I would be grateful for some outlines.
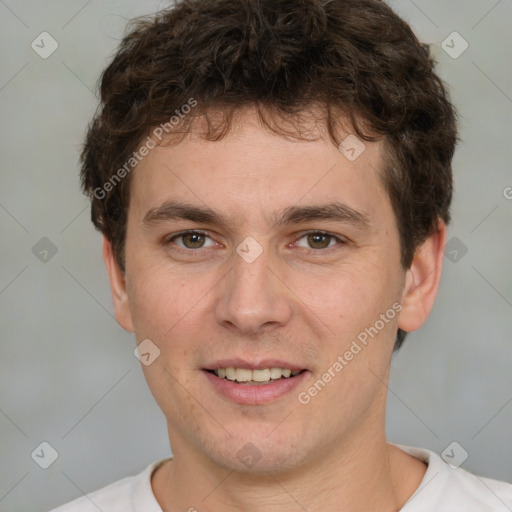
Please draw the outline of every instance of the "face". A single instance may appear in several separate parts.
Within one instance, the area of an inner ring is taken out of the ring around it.
[[[408,312],[401,304],[416,279],[401,268],[398,231],[391,205],[379,177],[383,164],[383,143],[368,143],[359,158],[350,160],[321,133],[322,139],[311,141],[288,140],[262,129],[250,111],[241,116],[238,130],[220,141],[206,141],[193,133],[177,145],[156,148],[140,163],[133,176],[126,240],[126,274],[122,279],[109,263],[117,317],[122,326],[135,332],[138,344],[144,341],[147,365],[142,365],[150,389],[166,417],[175,458],[184,455],[240,471],[279,471],[311,462],[339,449],[359,435],[383,429],[387,375],[397,328]]]

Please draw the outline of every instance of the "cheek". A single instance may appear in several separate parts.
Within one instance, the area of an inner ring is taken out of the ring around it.
[[[329,285],[308,294],[309,305],[316,315],[328,327],[326,339],[322,337],[323,352],[327,357],[322,359],[321,365],[330,368],[338,357],[347,353],[348,367],[343,371],[346,377],[356,391],[360,377],[355,375],[360,371],[368,372],[368,368],[373,368],[376,374],[382,374],[382,362],[388,360],[396,335],[400,304],[400,277],[396,272],[376,264],[372,266],[365,266],[338,274],[336,278],[326,281]]]
[[[360,326],[372,318],[377,319],[384,305],[388,303],[394,295],[391,291],[390,282],[377,269],[378,265],[361,265],[339,269],[329,277],[314,277],[303,275],[294,286],[298,289],[309,290],[307,294],[302,294],[303,299],[334,332],[348,330],[352,326]]]
[[[135,280],[131,284],[129,292],[132,315],[136,334],[141,336],[163,341],[181,324],[183,319],[191,313],[197,300],[197,287],[178,278],[174,272],[159,268],[155,266],[149,269],[140,269]]]

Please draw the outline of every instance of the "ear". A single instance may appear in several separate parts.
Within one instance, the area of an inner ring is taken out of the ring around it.
[[[116,319],[121,326],[126,330],[130,332],[134,332],[133,324],[126,286],[125,276],[120,269],[114,254],[111,242],[103,235],[103,256],[109,279]]]
[[[446,224],[439,219],[437,229],[415,252],[411,266],[406,273],[405,284],[403,292],[402,303],[403,308],[399,317],[398,327],[407,332],[416,330],[425,322],[432,309],[439,285],[441,274],[446,238]]]

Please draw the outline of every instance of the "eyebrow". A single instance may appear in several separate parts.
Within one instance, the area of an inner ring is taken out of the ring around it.
[[[318,220],[328,220],[341,222],[353,225],[360,229],[369,229],[372,225],[369,216],[366,212],[356,210],[340,202],[331,202],[323,205],[293,206],[277,213],[272,223],[273,228],[289,224],[305,223]],[[201,207],[177,201],[166,201],[161,205],[151,209],[146,212],[141,222],[144,227],[150,227],[155,224],[172,220],[186,220],[202,224],[215,225],[226,228],[230,225],[229,218],[207,207]]]

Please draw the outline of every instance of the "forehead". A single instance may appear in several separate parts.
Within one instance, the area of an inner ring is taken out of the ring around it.
[[[340,148],[335,146],[321,126],[310,122],[306,126],[308,141],[273,133],[262,125],[255,113],[248,111],[237,117],[230,132],[218,141],[205,140],[201,134],[201,127],[194,129],[177,144],[157,146],[137,166],[132,179],[130,208],[141,220],[152,209],[170,200],[205,206],[216,211],[221,211],[235,222],[242,222],[249,211],[259,210],[269,226],[273,221],[271,213],[299,205],[341,202],[375,217],[392,212],[380,176],[384,170],[384,142],[364,142],[340,128],[339,135],[342,142]]]

